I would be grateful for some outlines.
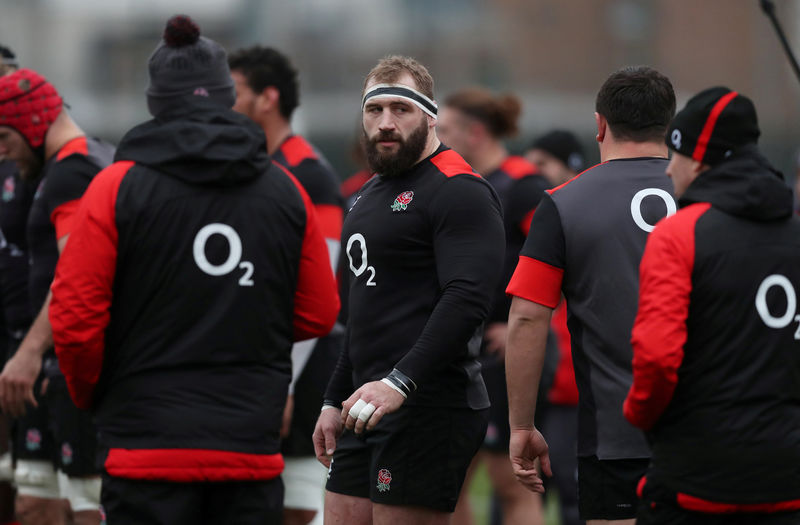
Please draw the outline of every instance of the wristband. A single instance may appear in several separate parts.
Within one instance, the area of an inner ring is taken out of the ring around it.
[[[407,376],[397,369],[395,368],[384,378],[390,381],[396,386],[404,392],[406,396],[417,389],[417,385]]]
[[[407,398],[407,394],[398,386],[390,380],[388,378],[384,378],[380,381],[393,389],[398,392],[405,398]]]

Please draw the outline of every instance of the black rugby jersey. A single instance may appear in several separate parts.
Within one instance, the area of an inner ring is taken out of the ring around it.
[[[648,457],[650,453],[644,435],[626,421],[622,414],[622,404],[632,380],[630,335],[637,307],[638,267],[648,234],[659,219],[676,210],[671,180],[664,174],[669,160],[661,158],[632,158],[607,161],[587,170],[559,187],[549,190],[537,208],[516,269],[507,293],[553,308],[559,303],[562,292],[566,299],[576,380],[579,391],[579,422],[578,455],[610,459]]]
[[[271,159],[287,168],[301,184],[311,199],[330,254],[332,265],[335,271],[339,251],[344,210],[343,199],[338,190],[338,178],[326,158],[301,135],[292,135],[283,141]],[[314,456],[312,437],[326,386],[334,368],[343,343],[341,335],[332,335],[317,339],[298,377],[297,371],[293,371],[293,377],[297,377],[294,387],[294,405],[289,434],[282,441],[281,449],[284,456]],[[308,343],[297,343],[302,346]]]
[[[407,399],[406,404],[486,408],[488,399],[476,358],[480,345],[468,345],[488,315],[501,270],[505,243],[500,205],[495,191],[455,152],[442,145],[436,152],[399,177],[375,177],[363,187],[345,220],[342,241],[349,281],[349,308],[347,347],[341,356],[325,397],[337,403],[343,401],[361,384],[383,378],[394,368],[406,374],[419,386]]]
[[[28,280],[29,268],[27,252],[26,224],[34,193],[38,180],[27,180],[22,178],[13,162],[2,162],[2,196],[0,202],[0,268],[0,295],[2,299],[3,316],[9,332],[14,333],[19,337],[28,327],[32,319],[28,295]]]
[[[82,136],[71,140],[46,162],[42,170],[42,176],[35,192],[28,219],[27,230],[30,259],[29,294],[31,313],[35,318],[44,303],[54,276],[59,256],[58,239],[68,235],[72,228],[79,201],[94,176],[102,169],[110,164],[113,158],[114,150],[112,146],[97,139]]]

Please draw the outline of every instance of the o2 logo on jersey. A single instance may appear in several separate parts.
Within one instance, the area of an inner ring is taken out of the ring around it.
[[[195,262],[200,269],[208,275],[217,276],[227,275],[237,268],[245,270],[239,281],[239,286],[254,286],[252,278],[254,267],[253,263],[248,261],[241,261],[242,253],[242,243],[239,235],[231,226],[220,223],[212,223],[202,227],[195,237],[193,244],[193,254]],[[211,236],[216,234],[225,237],[229,246],[229,252],[227,260],[218,265],[213,264],[206,258],[206,244]]]
[[[657,188],[646,188],[637,192],[634,196],[631,202],[631,213],[634,221],[637,226],[644,231],[649,233],[653,230],[655,226],[648,223],[644,220],[641,207],[643,201],[646,197],[653,196],[657,197],[663,200],[666,205],[667,212],[666,217],[675,214],[677,210],[676,204],[674,199],[667,191]]]
[[[348,257],[350,269],[356,277],[360,276],[366,271],[370,273],[370,275],[366,283],[366,286],[376,286],[375,278],[376,272],[374,267],[368,265],[368,259],[366,241],[363,235],[359,233],[354,233],[349,238],[346,247],[346,252]],[[352,252],[352,248],[357,242],[361,252],[361,264],[357,267],[355,266],[354,259]]]
[[[781,329],[787,327],[793,320],[800,322],[800,315],[797,315],[797,298],[795,290],[788,278],[780,274],[773,274],[768,276],[763,280],[758,289],[755,300],[756,309],[763,322],[770,328]],[[769,290],[774,287],[778,287],[782,289],[786,297],[786,309],[781,316],[777,317],[770,312],[766,297]],[[800,340],[800,324],[794,335],[794,340]]]

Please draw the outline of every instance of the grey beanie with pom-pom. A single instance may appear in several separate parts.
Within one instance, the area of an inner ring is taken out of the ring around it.
[[[157,116],[175,105],[178,100],[185,97],[198,96],[213,100],[229,108],[235,104],[235,88],[231,77],[226,53],[223,47],[212,40],[200,35],[200,29],[190,17],[182,15],[175,15],[167,22],[162,41],[152,54],[149,60],[150,85],[147,90],[148,109],[153,116]]]

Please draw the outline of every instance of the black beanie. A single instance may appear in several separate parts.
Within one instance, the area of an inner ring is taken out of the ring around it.
[[[582,171],[584,166],[584,157],[582,148],[575,135],[568,131],[560,130],[554,130],[534,140],[529,149],[540,149],[552,155],[561,161],[571,170],[576,173]]]
[[[200,35],[199,27],[188,16],[175,15],[167,23],[162,40],[149,59],[150,85],[147,90],[148,109],[153,116],[157,116],[174,105],[180,98],[193,95],[205,97],[218,102],[229,109],[235,104],[235,88],[230,73],[226,52],[221,46],[212,40]]]
[[[672,150],[705,164],[713,166],[728,158],[736,149],[746,144],[756,143],[760,134],[755,108],[750,99],[725,87],[715,87],[704,90],[690,99],[683,110],[677,113],[667,129],[666,142]]]

